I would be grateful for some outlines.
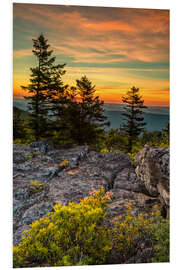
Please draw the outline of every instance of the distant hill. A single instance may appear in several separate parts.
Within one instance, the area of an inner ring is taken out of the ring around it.
[[[146,123],[147,123],[146,128],[149,132],[151,132],[157,130],[162,130],[169,122],[169,107],[152,106],[148,106],[144,111],[144,112],[143,116]],[[109,120],[111,124],[110,127],[106,127],[106,131],[107,131],[111,128],[119,128],[124,122],[124,118],[122,114],[124,110],[125,105],[123,104],[114,104],[106,103],[104,104],[104,108],[105,110],[104,115],[108,117],[108,122]],[[13,102],[14,107],[18,108],[21,112],[22,116],[24,119],[28,119],[30,114],[28,111],[28,105],[27,100],[23,99],[14,99]]]
[[[19,113],[21,116],[23,120],[29,120],[30,118],[31,113],[27,111],[21,109],[15,106],[13,106],[13,116],[15,113]]]
[[[146,124],[145,128],[150,132],[157,130],[160,131],[169,123],[169,115],[167,114],[161,114],[149,113],[143,113],[144,121]],[[110,128],[120,128],[121,125],[125,122],[124,117],[121,111],[108,111],[108,110],[104,112],[104,115],[107,116],[111,124]],[[105,129],[108,130],[109,128],[109,127]]]

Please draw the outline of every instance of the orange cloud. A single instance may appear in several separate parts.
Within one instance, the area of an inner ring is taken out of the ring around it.
[[[94,22],[90,21],[90,22],[85,23],[84,22],[83,27],[85,27],[89,30],[96,31],[104,31],[102,32],[109,31],[119,30],[124,31],[130,31],[137,32],[137,29],[133,26],[127,23],[124,23],[120,21],[116,21],[100,22]]]
[[[103,99],[108,102],[121,102],[121,95],[134,85],[142,90],[143,96],[146,102],[150,102],[165,104],[169,99],[169,92],[163,89],[169,89],[169,80],[166,78],[168,69],[157,69],[158,72],[165,72],[165,78],[156,76],[152,77],[148,76],[148,72],[151,68],[143,70],[142,68],[137,69],[127,68],[131,63],[145,62],[151,64],[160,62],[169,63],[169,11],[165,10],[157,10],[106,8],[65,6],[30,4],[14,4],[14,26],[16,30],[26,32],[22,45],[25,40],[35,38],[39,33],[39,29],[43,27],[56,56],[72,59],[70,63],[76,63],[94,64],[94,68],[82,67],[69,67],[69,62],[66,68],[67,74],[63,77],[63,81],[71,85],[75,85],[75,80],[86,74],[90,80],[97,85],[97,93]],[[29,47],[14,51],[14,93],[18,95],[25,93],[20,89],[20,85],[27,85],[29,77],[27,63],[27,58],[23,68],[23,58],[32,55],[32,42],[29,42]],[[105,64],[116,64],[116,68],[108,68]],[[95,68],[99,63],[106,68]],[[23,19],[23,23],[19,24],[17,18]],[[126,63],[126,68],[120,68],[122,63]],[[157,70],[152,68],[152,72]],[[139,71],[145,71],[140,73]]]
[[[23,49],[21,50],[14,50],[13,53],[13,57],[16,58],[21,58],[27,56],[32,56],[32,48],[31,50],[29,49]]]
[[[71,11],[71,7],[59,9],[59,14],[54,6],[46,5],[37,5],[17,4],[15,7],[14,16],[22,18],[26,21],[30,20],[34,22],[38,25],[43,25],[49,28],[50,31],[55,32],[55,37],[53,43],[54,46],[58,51],[69,55],[69,52],[75,59],[75,61],[87,61],[89,62],[102,60],[106,63],[111,62],[124,61],[120,57],[116,59],[111,59],[112,54],[119,55],[117,54],[124,55],[126,59],[133,59],[143,61],[167,61],[169,56],[168,52],[169,46],[168,40],[169,38],[169,12],[165,10],[124,9],[119,14],[119,9],[108,9],[113,13],[115,18],[113,19],[107,15],[107,9],[101,8],[96,8],[88,7],[87,9],[92,11],[92,13],[88,12],[87,15],[81,11],[83,9],[77,7]],[[104,50],[104,56],[93,53],[89,49],[95,49]],[[96,18],[90,14],[97,14],[97,18]],[[71,47],[67,47],[66,44],[71,45]]]

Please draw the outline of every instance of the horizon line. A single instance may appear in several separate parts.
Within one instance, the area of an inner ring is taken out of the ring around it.
[[[111,102],[113,101],[110,102],[104,101],[104,104],[121,105],[125,105],[127,104],[116,102]],[[150,107],[166,107],[170,108],[170,105],[145,105],[144,103],[145,106]],[[13,101],[16,100],[25,100],[23,96],[13,96]]]

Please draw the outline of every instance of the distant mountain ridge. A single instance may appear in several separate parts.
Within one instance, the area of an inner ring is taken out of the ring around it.
[[[146,109],[142,109],[144,112],[145,113],[159,114],[164,115],[169,115],[169,107],[153,106],[147,106],[147,108]],[[126,105],[122,104],[117,104],[105,103],[104,106],[105,110],[108,111],[118,111],[123,112]]]
[[[153,106],[149,106],[145,109],[143,109],[144,113],[160,114],[163,115],[169,115],[169,107]],[[123,112],[124,108],[125,105],[123,104],[105,103],[104,102],[104,107],[105,111],[118,111]],[[26,111],[27,110],[28,110],[27,100],[23,99],[14,99],[13,102],[13,106],[15,106]]]
[[[143,110],[144,112],[144,117],[146,124],[147,122],[146,129],[149,131],[162,130],[169,122],[169,107],[152,106],[148,106],[147,108]],[[104,103],[104,108],[105,110],[104,115],[107,116],[111,124],[110,128],[115,128],[120,128],[120,125],[122,125],[124,121],[124,117],[122,114],[124,110],[125,105],[121,104],[116,104]],[[26,114],[28,111],[28,107],[27,100],[21,99],[14,99],[13,102],[13,106],[14,106],[22,110],[22,113]],[[109,128],[105,128],[108,130]]]
[[[29,112],[15,106],[13,106],[13,115],[15,113],[19,113],[22,118],[22,119],[27,120],[30,118],[30,113]]]

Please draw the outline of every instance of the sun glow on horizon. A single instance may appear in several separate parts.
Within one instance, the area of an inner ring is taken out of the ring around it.
[[[76,86],[76,79],[80,79],[85,74],[96,86],[96,93],[104,102],[109,103],[121,104],[123,95],[133,86],[138,87],[146,105],[153,106],[169,106],[169,10],[164,10],[121,8],[85,7],[78,6],[62,5],[24,4],[16,3],[13,5],[14,23],[14,40],[13,44],[14,48],[13,54],[14,58],[13,67],[13,88],[14,98],[21,98],[29,94],[21,89],[21,85],[28,85],[30,76],[30,67],[36,66],[36,59],[32,53],[32,38],[37,38],[39,33],[43,32],[53,50],[52,56],[56,56],[56,62],[61,64],[66,63],[65,69],[66,73],[62,79],[64,83],[72,86]]]

